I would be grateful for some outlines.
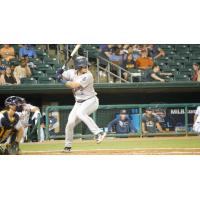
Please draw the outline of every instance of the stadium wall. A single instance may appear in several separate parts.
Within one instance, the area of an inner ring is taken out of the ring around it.
[[[99,97],[101,105],[106,104],[143,104],[163,102],[170,103],[200,103],[200,83],[194,83],[166,83],[162,84],[158,83],[145,83],[123,84],[96,84],[95,87]],[[0,104],[1,109],[5,98],[11,95],[17,95],[25,97],[29,103],[39,106],[41,109],[44,105],[48,105],[53,103],[59,105],[74,105],[74,99],[71,90],[66,88],[62,85],[31,85],[9,86],[1,86],[0,91],[0,95],[1,99]]]

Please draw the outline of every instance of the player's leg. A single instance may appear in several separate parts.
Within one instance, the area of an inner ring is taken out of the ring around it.
[[[24,143],[25,140],[27,140],[27,135],[28,127],[25,127],[24,129],[24,133],[22,138],[20,142],[20,143]]]
[[[97,143],[99,143],[103,140],[106,135],[105,133],[102,133],[102,131],[97,125],[93,119],[89,116],[91,114],[97,110],[99,105],[99,101],[97,97],[93,98],[92,98],[82,103],[80,107],[79,112],[77,112],[77,114],[78,118],[86,124],[89,129],[96,137]]]
[[[77,117],[77,112],[80,106],[76,103],[71,111],[69,115],[67,124],[65,130],[65,147],[67,148],[71,148],[72,146],[74,131],[75,126],[79,123],[80,123],[81,120]]]
[[[196,122],[193,126],[193,131],[199,134],[200,134],[200,123]]]

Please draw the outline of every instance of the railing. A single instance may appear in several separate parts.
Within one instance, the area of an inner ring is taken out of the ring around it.
[[[111,77],[117,78],[120,83],[125,82],[123,83],[128,83],[133,82],[132,79],[132,73],[131,73],[118,65],[117,65],[113,63],[107,59],[100,56],[99,57],[98,55],[96,64],[97,70],[97,83],[101,82],[100,81],[100,77],[99,72],[101,70],[107,73],[108,81],[109,82],[111,81]],[[125,72],[130,77],[130,81],[126,80],[123,77],[122,79],[122,74]],[[101,67],[100,64],[100,59],[107,63],[107,67],[105,68]],[[86,51],[84,48],[84,56],[88,58],[89,53],[87,49]],[[111,67],[112,67],[116,70],[117,74],[116,74],[111,71]]]
[[[129,83],[130,81],[128,81],[122,78],[122,73],[123,75],[122,71],[126,73],[131,77],[131,73],[123,68],[115,64],[104,58],[99,56],[97,59],[97,83],[101,82],[100,81],[99,79],[100,79],[99,71],[101,70],[107,73],[108,75],[108,81],[109,83],[111,79],[111,75],[112,76],[118,79],[120,83],[122,82]],[[100,59],[106,62],[108,67],[104,68],[100,66],[100,61],[99,61]],[[115,68],[117,73],[118,73],[118,75],[113,73],[112,71],[111,73],[111,66]],[[130,79],[131,80],[132,83],[132,79]]]
[[[121,109],[128,109],[126,110],[138,109],[139,113],[138,111],[139,123],[138,132],[133,134],[122,134],[110,133],[109,132],[108,137],[143,137],[151,135],[152,136],[178,136],[182,135],[185,136],[192,135],[190,134],[195,135],[194,131],[189,130],[189,124],[188,117],[190,113],[188,112],[189,108],[194,110],[198,106],[200,106],[200,104],[194,103],[190,104],[143,104],[137,105],[133,104],[125,105],[100,105],[98,110],[92,114],[92,118],[99,124],[101,128],[105,128],[109,122],[115,118],[115,114]],[[184,109],[184,122],[184,126],[182,126],[183,131],[166,131],[165,133],[161,133],[157,132],[152,134],[144,134],[142,131],[142,117],[144,113],[144,109],[148,107],[149,107],[150,105],[152,109],[166,108],[164,109]],[[67,121],[67,116],[73,107],[71,106],[48,106],[46,109],[46,131],[45,131],[47,140],[49,137],[50,139],[49,132],[49,117],[48,117],[50,112],[64,112],[61,114],[64,114],[64,118],[59,121],[60,123],[60,127],[62,123],[63,128]],[[84,128],[84,132],[79,132],[79,134],[75,134],[74,137],[77,138],[90,138],[94,137],[90,134],[92,133],[86,134],[82,134],[86,132]],[[59,133],[57,138],[64,138],[64,129]]]

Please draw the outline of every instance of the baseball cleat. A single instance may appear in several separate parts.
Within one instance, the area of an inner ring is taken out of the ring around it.
[[[71,152],[71,147],[65,147],[64,150],[64,152]]]
[[[95,136],[96,143],[99,144],[103,141],[106,136],[106,132],[102,132],[100,133],[99,133],[96,135]]]

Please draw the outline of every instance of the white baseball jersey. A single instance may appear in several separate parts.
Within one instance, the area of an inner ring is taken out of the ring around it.
[[[78,89],[73,89],[73,93],[76,101],[83,101],[91,98],[95,96],[96,96],[97,93],[95,91],[93,85],[94,81],[92,73],[89,71],[86,73],[81,75],[77,75],[77,71],[75,69],[71,69],[64,72],[63,72],[62,76],[68,81],[72,81],[80,83],[81,87],[77,88]]]
[[[23,107],[23,111],[21,112],[17,112],[18,116],[19,114],[20,120],[23,126],[27,126],[29,123],[29,119],[31,111],[34,107],[33,105],[29,104],[25,104]]]

